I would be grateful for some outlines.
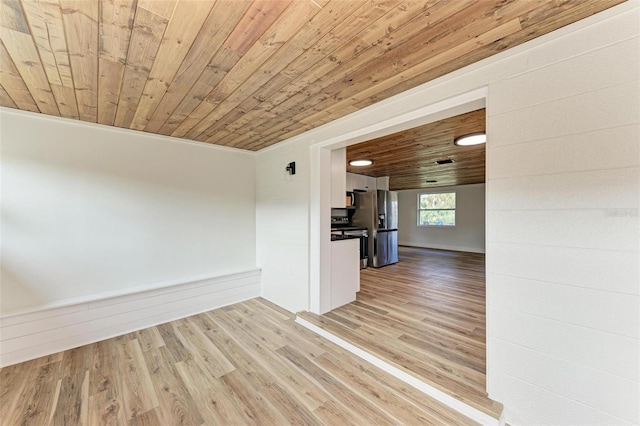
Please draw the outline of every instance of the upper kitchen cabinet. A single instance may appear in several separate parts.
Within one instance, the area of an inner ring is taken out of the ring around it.
[[[376,178],[368,176],[358,174],[350,173],[346,173],[346,185],[347,191],[359,190],[368,191],[377,190],[376,182]]]
[[[339,149],[331,150],[331,207],[336,208],[346,208],[346,193],[347,189],[346,178],[346,148]]]
[[[376,189],[383,190],[389,190],[389,176],[383,176],[385,177],[380,177],[376,178]]]

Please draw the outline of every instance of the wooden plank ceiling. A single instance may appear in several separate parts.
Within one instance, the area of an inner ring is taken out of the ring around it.
[[[347,147],[347,162],[358,159],[373,159],[373,165],[362,167],[347,166],[348,172],[377,177],[389,176],[389,190],[401,190],[481,183],[485,183],[485,145],[467,146],[457,146],[453,144],[454,138],[467,134],[485,131],[486,110],[482,109],[411,129]],[[454,160],[449,164],[436,164],[442,160]]]
[[[618,4],[621,0],[277,0],[1,0],[0,29],[0,103],[7,107],[257,151],[447,73]]]

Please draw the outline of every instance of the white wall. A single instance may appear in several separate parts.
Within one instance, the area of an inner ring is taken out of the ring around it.
[[[505,402],[507,409],[522,416],[519,422],[553,424],[639,424],[640,334],[639,218],[640,196],[640,77],[638,29],[638,9],[632,13],[607,21],[526,54],[528,69],[504,78],[490,89],[487,118],[491,147],[487,154],[487,277],[489,390],[492,397]]]
[[[292,312],[306,310],[309,302],[308,270],[309,260],[308,252],[309,240],[308,196],[309,188],[309,155],[306,149],[282,145],[267,152],[262,153],[256,165],[256,187],[257,265],[262,268],[262,296],[273,301]],[[292,161],[296,161],[296,174],[290,177],[284,173],[285,165]]]
[[[334,141],[356,141],[348,138],[360,129],[486,86],[489,90],[487,162],[487,210],[488,394],[505,405],[505,419],[512,424],[638,424],[639,377],[640,239],[638,228],[639,189],[638,160],[639,123],[638,0],[633,0],[443,77],[260,152],[257,161],[268,160],[273,166],[264,166],[259,174],[265,179],[278,176],[280,165],[294,153],[301,158],[316,152],[309,147]],[[263,291],[274,301],[292,310],[308,309],[309,286],[308,269],[299,269],[299,280],[278,281],[279,274],[293,258],[316,257],[319,247],[306,247],[293,237],[281,244],[263,237],[274,224],[303,238],[318,231],[308,227],[310,201],[315,209],[321,208],[309,188],[327,198],[313,175],[310,186],[293,186],[275,181],[268,191],[258,188],[258,197],[269,197],[269,209],[258,213],[258,245],[263,252],[277,251],[279,255],[260,263],[265,271],[275,271],[271,277],[263,279]],[[289,212],[288,221],[269,219],[269,212]],[[318,219],[330,212],[318,211]],[[295,199],[295,210],[288,208]]]
[[[6,109],[1,110],[2,255],[1,302],[3,315],[15,310],[44,308],[131,290],[191,281],[197,278],[235,273],[255,268],[255,154],[113,128]]]
[[[485,253],[485,184],[480,184],[445,187],[427,189],[398,191],[399,217],[399,244],[411,246],[480,253]],[[437,192],[456,192],[456,226],[452,227],[422,226],[417,226],[417,217],[418,195],[422,193],[434,193]]]

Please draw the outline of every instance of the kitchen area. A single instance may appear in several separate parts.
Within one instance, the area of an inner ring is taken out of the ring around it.
[[[396,192],[388,190],[388,177],[378,178],[346,172],[346,149],[332,150],[331,165],[331,206],[331,257],[332,261],[331,280],[331,310],[356,300],[356,294],[360,289],[360,270],[371,267],[379,268],[398,262],[398,200]]]

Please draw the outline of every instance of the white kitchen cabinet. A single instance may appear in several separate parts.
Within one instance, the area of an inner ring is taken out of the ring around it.
[[[367,182],[366,176],[362,175],[354,175],[353,184],[353,189],[362,189],[360,190],[366,191],[367,190],[366,185],[367,187],[366,180]]]
[[[376,185],[377,189],[385,190],[389,190],[389,176],[384,176],[386,177],[378,177],[376,180]]]
[[[368,191],[372,191],[377,189],[377,179],[374,177],[351,173],[346,173],[346,183],[347,191],[361,190]]]
[[[352,239],[333,241],[331,244],[331,280],[330,309],[332,310],[356,300],[356,294],[359,288],[360,274],[360,270],[359,239]]]
[[[346,207],[346,148],[331,150],[331,207],[336,208],[342,208]]]
[[[355,189],[354,184],[354,176],[356,176],[352,173],[348,173],[347,171],[346,176],[346,191],[352,191]]]
[[[365,178],[365,187],[364,189],[368,191],[375,191],[377,188],[377,181],[375,177],[368,176],[364,176]]]

